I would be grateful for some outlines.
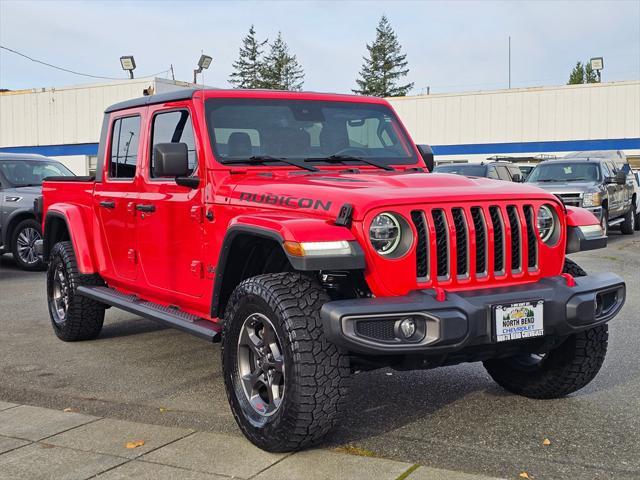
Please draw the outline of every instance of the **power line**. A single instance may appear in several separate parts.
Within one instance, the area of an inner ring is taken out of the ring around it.
[[[101,76],[78,72],[76,71],[61,67],[33,58],[25,54],[7,47],[0,45],[0,49],[2,49],[10,52],[25,58],[33,62],[40,64],[59,70],[69,73],[81,76],[99,79],[114,80],[123,80],[123,78],[117,77],[113,77]],[[156,76],[165,73],[169,72],[169,69],[163,71],[155,73],[151,75],[146,75],[147,77],[152,76]]]

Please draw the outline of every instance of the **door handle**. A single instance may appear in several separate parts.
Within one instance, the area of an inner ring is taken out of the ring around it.
[[[145,204],[139,204],[135,206],[136,210],[141,212],[150,213],[155,212],[155,205]]]
[[[99,205],[104,208],[113,209],[115,208],[115,202],[113,201],[103,201],[99,202]]]

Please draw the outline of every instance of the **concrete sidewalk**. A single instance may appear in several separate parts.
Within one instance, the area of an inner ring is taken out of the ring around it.
[[[265,480],[273,479],[310,480],[326,479],[375,480],[443,480],[491,480],[486,477],[429,468],[391,460],[353,455],[327,450],[311,450],[293,454],[270,454],[256,448],[242,437],[138,423],[23,405],[0,402],[0,480],[15,480],[59,479],[70,480],[96,478],[103,480],[129,479],[152,480],[172,479],[189,480],[209,480],[235,478]]]

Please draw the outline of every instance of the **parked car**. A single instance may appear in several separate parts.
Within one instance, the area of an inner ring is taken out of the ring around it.
[[[559,196],[566,205],[586,208],[599,218],[603,229],[607,234],[609,227],[619,225],[623,234],[633,234],[635,229],[637,198],[624,172],[619,169],[614,161],[602,155],[589,156],[587,152],[579,152],[585,157],[574,154],[557,160],[550,160],[542,162],[535,168],[525,181]]]
[[[35,253],[34,244],[41,239],[41,226],[36,220],[33,208],[35,198],[41,195],[43,178],[50,176],[73,176],[72,172],[59,162],[40,155],[0,153],[0,254],[7,253],[12,253],[17,265],[24,270],[37,270],[43,267],[42,258]]]
[[[482,177],[513,182],[522,182],[524,178],[523,174],[516,164],[510,162],[500,161],[491,161],[493,162],[470,163],[462,163],[444,164],[435,166],[434,173],[448,173],[476,177]]]
[[[47,180],[38,210],[44,212],[44,255],[48,262],[46,297],[54,333],[65,342],[98,337],[109,305],[181,329],[209,341],[221,341],[222,372],[233,417],[249,441],[270,452],[292,451],[316,444],[339,422],[352,371],[389,367],[407,371],[481,360],[495,382],[513,393],[540,399],[563,397],[587,385],[598,373],[607,351],[608,323],[621,309],[625,299],[625,282],[613,272],[588,275],[566,254],[607,245],[597,219],[586,210],[564,206],[556,196],[530,185],[444,174],[431,174],[433,155],[427,146],[415,146],[389,103],[382,98],[298,92],[193,89],[150,96],[117,104],[106,109],[98,153],[96,177]]]

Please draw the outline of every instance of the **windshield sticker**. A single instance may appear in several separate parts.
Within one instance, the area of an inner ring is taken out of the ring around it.
[[[564,168],[564,173],[566,174],[570,174],[574,172],[572,172],[572,168],[571,166],[567,166],[565,167]]]

